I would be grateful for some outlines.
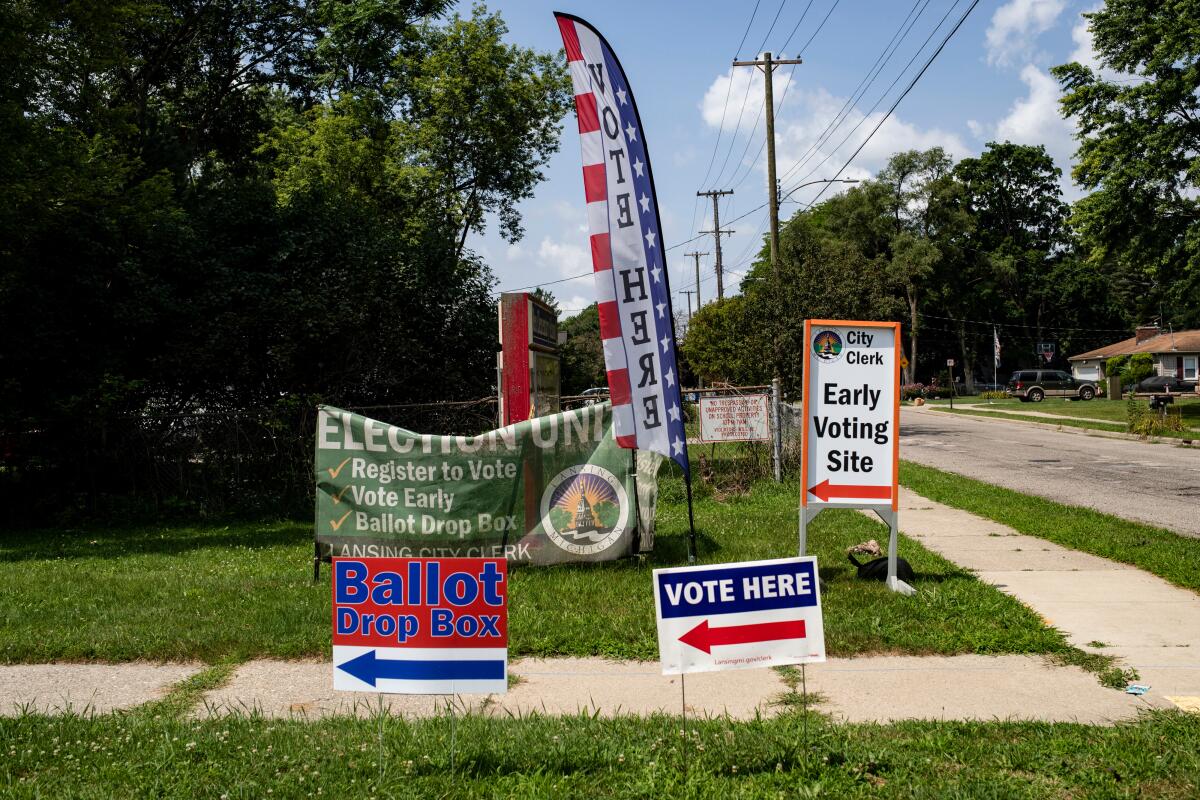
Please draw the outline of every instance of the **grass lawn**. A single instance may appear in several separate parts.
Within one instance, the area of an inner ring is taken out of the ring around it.
[[[911,462],[901,461],[900,483],[925,497],[1007,525],[1022,533],[1046,539],[1068,547],[1139,567],[1184,588],[1200,592],[1200,542],[1165,529],[1123,519],[1082,507],[1071,506],[1018,492]]]
[[[1055,418],[1041,417],[1025,414],[974,410],[970,406],[951,409],[944,406],[932,408],[935,412],[951,414],[1039,423],[1038,424],[1122,433],[1127,432],[1127,426],[1123,423],[1113,423],[1081,418]],[[1168,432],[1163,432],[1162,437],[1169,436]]]
[[[985,406],[1001,412],[977,412],[991,416],[1014,415],[1019,416],[1032,412],[1044,413],[1076,418],[1082,422],[1092,421],[1109,424],[1094,429],[1125,431],[1127,421],[1127,407],[1125,399],[1119,402],[1101,398],[1086,402],[1059,398],[1047,398],[1041,403],[1024,403],[1016,399],[995,400],[990,402],[976,397],[955,399],[955,411],[970,411],[975,406]],[[1200,432],[1200,399],[1176,399],[1171,412],[1178,408],[1185,425]],[[1026,416],[1027,420],[1078,427],[1086,427],[1081,424],[1074,424],[1067,420],[1055,420]],[[929,401],[929,407],[939,410],[949,410],[949,400]],[[1148,401],[1140,398],[1137,403],[1148,409]]]
[[[167,526],[12,532],[0,537],[0,663],[70,660],[198,659],[210,662],[258,657],[327,656],[330,646],[329,570],[323,566],[321,582],[311,583],[311,528],[307,523],[279,522],[204,526]],[[810,528],[809,542],[821,561],[828,653],[842,656],[863,653],[1048,653],[1098,670],[1105,665],[1074,649],[1023,605],[911,541],[902,541],[901,551],[918,573],[914,598],[893,594],[880,584],[859,582],[843,553],[849,545],[870,538],[886,542],[886,528],[857,512],[833,511],[821,515]],[[650,569],[686,562],[686,512],[680,480],[666,477],[662,483],[657,548],[645,561],[513,570],[510,588],[510,648],[512,655],[593,655],[639,659],[657,659]],[[797,485],[759,481],[750,494],[725,502],[701,496],[696,512],[702,562],[725,562],[785,556],[795,553]]]
[[[336,718],[314,723],[242,717],[200,722],[145,711],[94,718],[27,716],[0,720],[0,791],[12,798],[175,797],[199,798],[404,797],[639,798],[643,797],[742,798],[810,797],[1183,798],[1200,794],[1200,716],[1176,712],[1147,713],[1138,722],[1106,728],[1071,724],[914,722],[886,725],[831,725],[812,717],[806,746],[798,713],[755,722],[689,721],[685,731],[676,717],[594,719],[590,717],[495,719],[474,716],[417,721]]]

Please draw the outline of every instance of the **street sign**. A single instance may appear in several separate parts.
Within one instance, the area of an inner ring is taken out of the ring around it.
[[[770,441],[768,394],[754,394],[752,395],[701,396],[699,400],[700,440],[704,442],[733,441]]]
[[[499,694],[507,691],[507,576],[505,559],[334,558],[333,563],[333,639],[334,689],[405,694]]]
[[[810,663],[825,662],[824,634],[817,566],[815,556],[749,562],[662,569],[653,571],[659,648],[663,674],[680,674]]]
[[[899,323],[810,320],[805,323],[804,384],[803,410],[806,428],[802,441],[802,506],[829,504],[896,509],[899,411]]]
[[[949,367],[954,367],[955,365],[955,360],[953,359],[947,359],[946,364]]]

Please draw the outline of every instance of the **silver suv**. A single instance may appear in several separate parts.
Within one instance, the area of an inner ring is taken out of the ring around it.
[[[1078,380],[1068,373],[1058,370],[1022,370],[1013,373],[1006,387],[1006,393],[1025,402],[1040,402],[1046,397],[1066,397],[1084,400],[1092,400],[1099,392],[1096,382]]]

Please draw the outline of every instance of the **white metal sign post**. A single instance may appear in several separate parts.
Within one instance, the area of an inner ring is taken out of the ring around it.
[[[825,508],[852,508],[873,510],[890,527],[887,585],[894,591],[911,594],[916,590],[896,577],[898,522],[898,465],[900,338],[900,323],[833,320],[806,320],[805,332],[803,412],[806,426],[802,442],[802,490],[799,518],[799,554],[806,554],[807,524]]]

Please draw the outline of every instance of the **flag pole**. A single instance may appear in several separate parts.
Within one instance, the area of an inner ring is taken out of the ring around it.
[[[696,561],[696,534],[694,522],[692,490],[690,469],[684,472],[688,510],[689,526],[688,555],[689,564],[694,564]]]

